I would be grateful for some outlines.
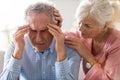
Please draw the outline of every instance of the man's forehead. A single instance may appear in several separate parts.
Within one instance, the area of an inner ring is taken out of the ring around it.
[[[34,21],[36,22],[31,22],[27,23],[30,25],[30,28],[35,29],[46,29],[48,24],[50,24],[50,22],[48,21],[44,22]]]
[[[28,14],[26,18],[32,19],[39,18],[37,19],[42,18],[47,18],[51,19],[51,17],[48,13],[44,12],[40,13],[33,13],[35,12],[29,14],[29,16]]]

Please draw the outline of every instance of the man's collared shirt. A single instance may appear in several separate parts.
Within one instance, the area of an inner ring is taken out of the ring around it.
[[[40,52],[33,48],[29,40],[28,36],[26,36],[25,39],[25,47],[23,53],[22,59],[20,60],[15,59],[12,55],[14,51],[14,43],[11,44],[5,54],[4,65],[4,69],[0,76],[0,80],[32,80],[77,80],[78,78],[79,65],[80,61],[80,57],[77,52],[73,49],[69,48],[65,46],[65,49],[67,54],[67,58],[64,60],[60,62],[57,61],[57,54],[55,50],[55,42],[54,38],[50,46],[47,50],[44,51],[44,53],[40,53]]]

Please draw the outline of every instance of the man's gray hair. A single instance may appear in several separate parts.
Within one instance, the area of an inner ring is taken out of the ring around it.
[[[52,21],[56,24],[55,18],[53,13],[54,7],[54,3],[50,2],[51,1],[47,1],[43,2],[38,2],[29,6],[26,10],[25,13],[25,20],[27,17],[28,16],[32,13],[39,13],[37,14],[41,13],[45,13],[50,16]]]

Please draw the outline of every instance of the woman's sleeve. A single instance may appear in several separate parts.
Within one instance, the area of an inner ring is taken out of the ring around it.
[[[92,66],[92,67],[86,75],[86,76],[85,80],[120,80],[120,43],[119,45],[120,41],[117,41],[114,45],[110,46],[110,49],[106,52],[104,53],[107,53],[107,57],[106,55],[104,64],[102,64],[102,65],[98,63]]]

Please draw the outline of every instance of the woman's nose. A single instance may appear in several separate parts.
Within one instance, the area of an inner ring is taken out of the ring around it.
[[[84,31],[84,27],[81,23],[79,26],[79,31]]]

